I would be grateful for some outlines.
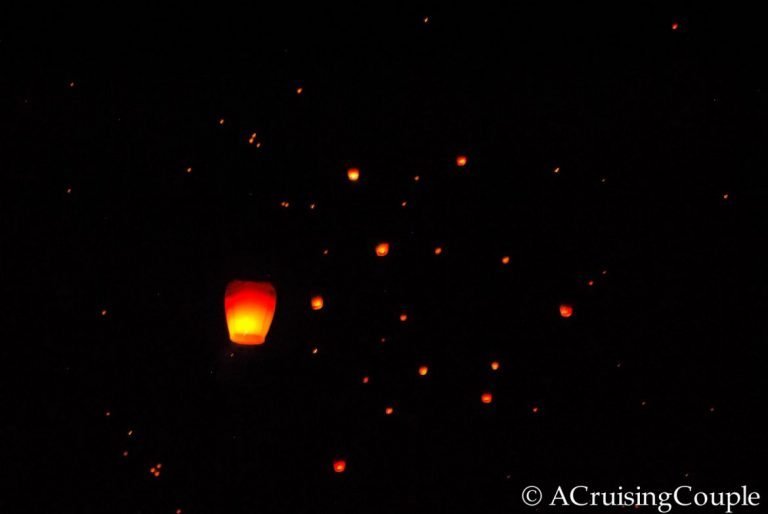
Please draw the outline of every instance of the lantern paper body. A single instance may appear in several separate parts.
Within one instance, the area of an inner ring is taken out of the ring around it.
[[[561,317],[566,318],[570,318],[573,314],[573,307],[567,304],[564,304],[560,305],[559,310]]]
[[[272,322],[276,305],[276,291],[270,282],[255,282],[234,280],[228,284],[225,294],[225,310],[230,339],[234,343],[246,345],[256,345],[263,344]]]

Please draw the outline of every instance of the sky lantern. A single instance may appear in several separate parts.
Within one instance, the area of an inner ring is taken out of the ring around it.
[[[495,371],[497,371],[500,367],[500,363],[497,361],[492,361],[490,365],[492,370]]]
[[[561,317],[566,318],[570,318],[573,314],[573,308],[571,305],[567,304],[561,304],[559,308],[559,310]]]
[[[383,243],[378,244],[375,249],[376,255],[379,257],[383,257],[388,255],[389,251],[389,243],[385,242],[381,242]]]
[[[425,366],[421,366],[418,371],[420,376],[426,376],[428,373],[428,366],[424,365]]]
[[[356,182],[359,180],[360,176],[360,170],[357,168],[349,168],[347,171],[347,175],[348,179],[352,182]]]
[[[456,157],[456,165],[459,167],[463,167],[467,165],[468,159],[465,155],[460,155]]]
[[[312,310],[321,310],[324,306],[324,301],[322,296],[320,295],[316,295],[311,298],[311,306]]]
[[[489,404],[492,403],[493,397],[493,396],[490,392],[486,392],[481,395],[481,402],[485,404]]]
[[[338,459],[333,462],[333,469],[335,473],[342,473],[345,471],[346,467],[346,461],[342,459]]]
[[[246,345],[258,345],[263,344],[272,322],[276,306],[276,292],[271,283],[250,281],[233,280],[228,285],[225,292],[225,310],[230,339],[234,343]]]
[[[505,265],[509,264],[510,260],[510,257],[508,256],[503,256],[501,260],[502,264]]]

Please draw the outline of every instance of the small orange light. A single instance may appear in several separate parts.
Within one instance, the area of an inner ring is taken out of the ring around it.
[[[342,459],[341,459],[334,461],[333,466],[334,471],[337,473],[342,473],[345,471],[346,467],[346,461]]]
[[[490,366],[493,371],[497,371],[500,367],[500,363],[498,361],[495,361],[491,362]]]
[[[321,310],[324,306],[324,301],[322,296],[320,295],[316,295],[311,298],[311,306],[312,310]]]
[[[729,196],[729,195],[730,194],[726,193],[721,197],[725,200],[728,200]]]
[[[492,402],[493,398],[492,394],[488,392],[481,394],[481,402],[485,404],[489,404]]]
[[[534,406],[532,409],[532,411],[534,414],[539,412],[539,408],[538,406]]]
[[[323,249],[322,251],[322,255],[324,256],[328,256],[329,254],[329,249]]]
[[[677,22],[673,22],[675,23],[672,23],[671,27],[673,31],[678,29],[679,28],[679,24]]]
[[[436,247],[434,250],[434,254],[437,255],[441,255],[443,251],[442,247]]]
[[[418,371],[420,376],[426,376],[428,373],[428,367],[426,366],[421,366]]]
[[[349,168],[347,171],[347,175],[348,179],[352,182],[356,182],[359,180],[360,176],[360,170],[357,168]]]
[[[559,310],[561,317],[566,318],[570,318],[573,314],[573,308],[571,305],[565,304],[561,304],[559,308]]]
[[[553,171],[555,174],[559,174],[560,172],[560,167],[555,167]]]
[[[302,87],[298,87],[296,90],[296,94],[299,95],[301,95],[303,91],[303,88]]]
[[[589,280],[587,284],[587,285],[591,287],[594,286],[595,283],[594,280]]]
[[[66,192],[67,194],[71,194],[72,190],[72,188],[71,187],[67,187]]]
[[[468,159],[465,155],[460,155],[456,157],[456,165],[459,167],[463,167],[467,164],[468,160]]]
[[[256,134],[255,132],[251,134],[248,140],[249,145],[254,143],[257,136],[257,132]]]
[[[413,177],[413,179],[415,182],[419,182],[420,181],[420,177],[421,176],[417,175]]]
[[[225,119],[224,118],[220,118],[218,122],[219,125],[224,125],[225,121]]]
[[[400,321],[403,322],[407,321],[408,317],[409,316],[405,313],[401,313],[399,317]]]
[[[311,352],[314,356],[315,355],[318,353],[319,349],[317,347],[313,347],[315,348],[312,348]]]
[[[510,257],[508,256],[503,256],[501,260],[502,264],[506,265],[509,264],[510,260]]]
[[[108,312],[107,311],[106,309],[102,309],[100,313],[102,317],[103,316],[106,316]]]
[[[368,384],[369,382],[369,378],[368,376],[364,376],[362,380],[363,384]]]
[[[385,409],[385,413],[386,415],[390,415],[393,414],[394,411],[392,407],[386,407]]]
[[[409,202],[405,201],[402,201],[401,203],[401,207],[403,208],[407,207],[407,203]]]
[[[316,208],[316,204],[314,203],[310,203],[309,205],[309,209],[312,210],[314,210]]]
[[[381,242],[383,243],[378,244],[375,249],[375,252],[377,256],[382,257],[387,256],[389,252],[389,243],[385,242]]]
[[[190,174],[191,172],[192,174],[192,167],[187,167],[186,169],[186,173]]]

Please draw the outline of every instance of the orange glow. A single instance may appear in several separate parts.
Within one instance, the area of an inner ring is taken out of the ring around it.
[[[296,90],[297,95],[301,95],[303,91],[303,88],[302,87],[298,87]]]
[[[408,316],[406,313],[402,313],[399,317],[400,321],[403,322],[407,321],[408,317]]]
[[[357,182],[359,180],[360,176],[360,170],[357,168],[349,168],[347,171],[347,176],[349,180],[353,182]]]
[[[218,124],[220,125],[224,125],[225,121],[224,118],[220,118],[222,119],[219,119]]]
[[[436,247],[434,250],[434,254],[437,255],[441,255],[443,250],[442,247]]]
[[[490,365],[492,370],[495,371],[497,371],[500,367],[500,363],[497,361],[492,361]]]
[[[317,347],[313,347],[315,348],[312,348],[311,352],[314,356],[315,355],[318,353],[319,349]]]
[[[555,167],[553,171],[555,174],[559,174],[560,172],[560,167]]]
[[[456,165],[459,167],[463,167],[467,164],[468,160],[468,159],[465,155],[460,155],[456,157]]]
[[[413,177],[413,179],[415,182],[419,182],[420,181],[420,177],[421,176],[417,175]]]
[[[186,173],[192,173],[192,167],[187,167],[186,169]]]
[[[489,404],[491,403],[493,399],[493,395],[490,393],[486,392],[481,395],[481,402],[485,404]]]
[[[421,366],[419,369],[419,375],[424,376],[426,376],[428,373],[428,367],[426,366]]]
[[[362,380],[363,384],[368,384],[369,382],[369,378],[368,376],[364,376]]]
[[[233,280],[228,285],[225,292],[225,310],[230,340],[234,343],[246,345],[258,345],[264,343],[273,318],[276,306],[276,291],[270,282],[260,282]]]
[[[404,208],[407,206],[407,201],[402,201],[401,203],[401,207]]]
[[[573,314],[573,308],[571,305],[565,304],[561,304],[559,308],[559,310],[561,317],[566,318],[570,318]]]
[[[346,467],[346,461],[342,459],[341,459],[334,461],[333,466],[334,471],[337,473],[342,473],[345,471]]]
[[[385,413],[386,415],[390,415],[393,414],[394,411],[392,407],[386,407],[385,409]]]
[[[382,257],[388,255],[389,251],[389,243],[385,242],[382,242],[376,246],[375,251],[377,256]]]
[[[535,414],[539,412],[539,407],[535,406],[532,408],[532,412]]]
[[[322,296],[320,295],[316,295],[311,298],[311,306],[312,310],[321,310],[324,306],[324,301]]]
[[[253,144],[254,143],[257,136],[257,133],[253,132],[249,138],[248,142],[249,144]]]
[[[510,260],[510,257],[508,256],[503,256],[501,260],[502,264],[506,265],[509,264]]]
[[[328,256],[329,254],[329,249],[323,249],[322,251],[322,255],[324,256]]]
[[[107,311],[106,309],[102,309],[100,313],[102,317],[103,316],[106,316],[108,312]]]
[[[591,287],[594,286],[594,280],[589,280],[587,284]]]
[[[677,22],[673,22],[671,26],[672,30],[677,30],[679,28],[679,24]]]

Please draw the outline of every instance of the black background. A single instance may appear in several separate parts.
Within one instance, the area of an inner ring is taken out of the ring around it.
[[[9,476],[0,484],[2,512],[238,513],[243,512],[520,512],[520,490],[527,484],[669,489],[685,483],[718,491],[746,484],[762,492],[757,467],[764,462],[765,365],[766,107],[762,22],[754,11],[681,7],[652,10],[639,3],[619,9],[502,8],[472,4],[456,9],[395,8],[383,2],[356,9],[258,6],[246,13],[214,8],[163,13],[118,6],[80,13],[62,9],[4,18],[0,35],[2,258],[2,466]],[[228,341],[223,310],[223,288],[234,278],[270,279],[278,291],[277,315],[264,347],[235,347]],[[390,256],[376,259],[373,249],[380,240],[391,243]],[[323,311],[310,311],[309,297],[320,292],[326,300]],[[358,184],[346,180],[349,165],[362,169]],[[332,461],[346,458],[346,473],[333,474]],[[559,317],[560,303],[573,304],[573,318]],[[479,402],[484,391],[494,392],[492,405]],[[470,159],[463,169],[453,163],[459,153]],[[254,131],[262,147],[247,144]],[[161,477],[148,473],[160,461]]]

